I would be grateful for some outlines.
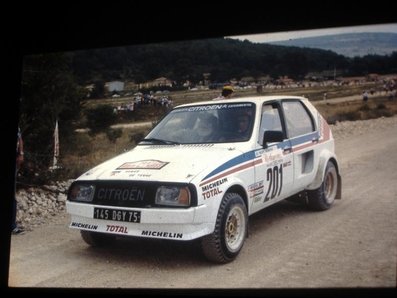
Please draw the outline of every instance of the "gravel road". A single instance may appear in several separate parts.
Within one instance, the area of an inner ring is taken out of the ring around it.
[[[336,150],[340,161],[343,184],[342,200],[337,201],[331,210],[323,212],[311,212],[302,206],[289,202],[281,202],[250,217],[249,236],[240,255],[234,262],[223,265],[214,265],[203,258],[196,243],[171,242],[164,240],[122,239],[107,248],[94,249],[84,243],[78,231],[68,228],[69,218],[64,212],[23,235],[12,236],[11,243],[9,281],[9,287],[118,288],[159,288],[163,289],[180,288],[190,289],[205,288],[242,289],[335,288],[379,287],[396,288],[397,216],[397,152],[397,117],[338,123],[332,127],[336,142]]]

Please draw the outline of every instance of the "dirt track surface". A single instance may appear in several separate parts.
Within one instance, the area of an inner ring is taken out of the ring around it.
[[[397,217],[397,117],[372,120],[340,123],[333,127],[343,182],[342,200],[337,201],[330,210],[323,212],[308,211],[305,207],[289,202],[281,202],[250,217],[249,237],[246,241],[242,251],[234,262],[224,265],[215,265],[206,261],[201,255],[197,243],[173,242],[164,240],[122,239],[107,248],[95,249],[88,246],[81,238],[79,232],[68,228],[69,216],[65,213],[50,222],[22,235],[12,236],[11,245],[9,287],[118,288],[243,288],[247,289],[292,288],[317,288],[396,287]]]

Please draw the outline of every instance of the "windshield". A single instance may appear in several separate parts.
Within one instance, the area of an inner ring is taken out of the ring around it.
[[[155,127],[140,144],[183,144],[208,143],[242,142],[249,140],[252,133],[252,129],[254,121],[254,115],[255,105],[252,103],[227,103],[223,104],[217,104],[201,105],[177,108],[173,110],[164,118]]]

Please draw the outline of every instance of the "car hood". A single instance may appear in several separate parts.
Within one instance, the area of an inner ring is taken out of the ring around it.
[[[137,146],[132,150],[120,155],[97,166],[79,177],[79,180],[122,180],[155,181],[190,182],[199,174],[205,175],[217,166],[242,153],[241,151],[232,146],[228,147],[210,144],[191,145],[165,145]]]

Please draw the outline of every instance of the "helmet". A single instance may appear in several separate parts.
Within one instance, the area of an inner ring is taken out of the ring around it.
[[[223,90],[227,90],[233,92],[234,92],[234,90],[232,86],[230,85],[224,85]]]
[[[197,132],[200,137],[205,137],[209,136],[212,132],[212,128],[211,124],[207,122],[201,121],[197,128]]]
[[[230,85],[224,85],[224,87],[223,87],[221,95],[225,97],[230,97],[231,95],[234,91],[233,87]]]
[[[217,123],[218,119],[214,115],[204,114],[205,115],[201,115],[199,121],[197,129],[197,132],[200,137],[206,137],[210,135],[215,131],[216,131]]]

